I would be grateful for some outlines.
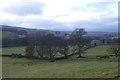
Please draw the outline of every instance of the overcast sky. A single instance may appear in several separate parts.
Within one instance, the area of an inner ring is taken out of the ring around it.
[[[9,25],[28,28],[44,29],[68,31],[74,30],[76,28],[85,28],[86,30],[95,31],[117,31],[118,27],[118,23],[117,19],[118,15],[118,1],[120,0],[0,0],[0,24],[3,25]]]

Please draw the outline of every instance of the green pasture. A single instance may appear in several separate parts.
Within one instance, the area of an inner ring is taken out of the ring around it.
[[[102,59],[96,58],[96,55],[104,55],[108,54],[106,50],[107,50],[108,46],[109,45],[102,45],[104,46],[99,46],[92,48],[88,50],[87,51],[84,55],[86,58],[77,58],[76,59],[77,55],[70,57],[67,59],[58,60],[54,62],[50,62],[47,60],[32,59],[18,58],[11,58],[5,57],[2,59],[3,61],[2,65],[3,69],[3,75],[2,73],[3,78],[112,78],[118,75],[118,61],[116,57],[113,57],[109,59]],[[19,53],[20,53],[21,49],[24,53],[24,47],[20,48],[21,47],[17,48]],[[5,50],[4,48],[3,50]],[[6,50],[8,50],[7,48]]]
[[[7,54],[18,53],[25,54],[25,48],[27,47],[5,47],[7,48],[2,48],[2,54]]]

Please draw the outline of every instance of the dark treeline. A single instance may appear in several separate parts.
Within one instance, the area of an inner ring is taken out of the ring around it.
[[[27,31],[23,30],[19,30],[15,29],[11,28],[13,29],[9,28],[2,28],[2,31],[6,31],[16,33],[14,34],[24,35],[22,34],[26,35],[27,33]]]
[[[11,28],[13,29],[9,28],[3,28],[2,31],[2,47],[9,47],[22,46],[27,46],[27,38],[26,35],[27,37],[27,32],[23,30],[19,30],[15,29]]]
[[[55,59],[54,56],[56,51],[60,52],[60,48],[62,52],[61,53],[65,55],[65,58],[67,58],[67,53],[64,51],[67,51],[67,47],[68,41],[67,43],[67,38],[54,36],[53,34],[41,33],[34,33],[36,34],[29,35],[28,38],[28,45],[29,45],[26,49],[26,54],[27,52],[26,56],[31,57],[33,56],[35,52],[38,54],[36,55],[42,59],[45,57],[49,56],[50,57],[50,61],[52,62],[56,60]],[[62,50],[63,49],[65,50]]]
[[[36,33],[28,36],[28,47],[26,49],[26,56],[30,58],[31,57],[35,56],[35,55],[39,58],[44,59],[45,57],[49,57],[51,62],[54,62],[55,60],[55,55],[58,53],[62,54],[63,56],[64,54],[64,58],[68,58],[68,54],[72,53],[71,52],[70,50],[73,48],[74,48],[74,52],[73,50],[72,54],[76,53],[78,54],[78,58],[83,57],[82,54],[84,51],[86,46],[87,48],[90,44],[91,38],[85,35],[87,34],[85,30],[83,29],[76,29],[72,34],[68,36],[64,35],[62,37],[56,36],[52,35],[54,34],[42,33]]]
[[[2,38],[2,47],[9,47],[22,46],[28,46],[28,45],[27,41],[28,43],[27,39],[28,41],[27,36],[27,31],[23,30],[19,30],[12,28],[13,29],[9,28],[4,28],[2,29],[3,33],[5,32],[10,32],[15,36],[11,38],[12,37],[7,36],[6,38]],[[119,40],[115,38],[116,39],[110,39],[111,37],[109,35],[105,35],[105,39],[102,37],[96,37],[94,36],[88,37],[94,40],[100,40],[104,42],[105,41],[108,43],[118,43]],[[25,37],[19,37],[19,35],[23,35]],[[44,35],[44,32],[39,33],[43,35]],[[74,39],[75,37],[73,33]],[[9,33],[7,34],[11,35]],[[3,37],[5,36],[4,34]],[[82,34],[84,34],[83,32]],[[70,36],[72,36],[71,34]]]
[[[101,37],[93,37],[87,36],[87,32],[83,29],[82,28],[80,29],[76,29],[68,36],[69,35],[64,35],[60,37],[61,36],[55,36],[54,34],[48,33],[38,32],[30,35],[29,34],[27,38],[28,44],[28,45],[26,49],[26,56],[30,58],[34,56],[35,56],[42,59],[49,58],[51,62],[54,62],[55,61],[55,57],[58,53],[64,55],[64,58],[67,59],[69,54],[78,54],[78,58],[82,58],[85,57],[81,54],[85,53],[85,50],[91,47],[91,41],[94,40],[99,40],[102,44],[109,43],[109,44],[118,43],[118,39],[112,39]]]
[[[22,31],[21,32],[13,30],[9,30],[10,32],[14,31],[18,33],[16,34],[20,34],[18,35],[15,34],[17,33],[14,33],[14,37],[13,38],[9,37],[6,37],[2,39],[2,47],[8,47],[23,46],[27,46],[26,49],[26,56],[29,58],[31,58],[35,56],[38,58],[45,59],[45,58],[49,58],[51,62],[54,62],[55,60],[56,55],[58,56],[59,54],[63,55],[66,60],[68,57],[68,55],[73,54],[78,54],[78,58],[79,58],[83,57],[83,53],[85,53],[85,50],[91,47],[91,41],[94,40],[98,40],[102,43],[117,44],[120,39],[118,38],[111,39],[109,36],[105,37],[99,37],[91,36],[87,36],[87,32],[83,29],[82,28],[80,29],[76,29],[69,35],[65,35],[67,34],[60,36],[58,36],[51,33],[45,32],[38,32],[31,34],[27,35],[26,32]]]
[[[10,47],[23,46],[27,46],[27,38],[25,37],[23,38],[17,38],[13,39],[9,38],[2,39],[2,47]]]

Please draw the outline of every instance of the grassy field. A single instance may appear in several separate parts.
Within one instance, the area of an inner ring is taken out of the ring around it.
[[[100,45],[102,46],[97,46],[91,49],[87,50],[86,54],[84,55],[86,56],[88,56],[91,57],[89,56],[93,57],[99,55],[107,55],[108,54],[107,50],[109,47],[109,45]]]
[[[103,46],[98,46],[92,49],[88,50],[87,51],[87,55],[85,54],[87,56],[100,55],[102,55],[107,54],[106,49],[110,46],[108,45],[101,45]],[[3,54],[7,54],[18,53],[25,54],[25,48],[27,47],[8,47],[6,48],[2,48],[2,52]]]
[[[108,46],[107,45],[105,46],[98,46],[94,48],[89,49],[85,55],[83,55],[87,58],[75,58],[77,57],[76,55],[71,57],[68,59],[59,60],[55,62],[52,63],[46,60],[40,60],[20,58],[3,58],[3,74],[2,74],[4,78],[110,78],[116,76],[118,73],[118,63],[117,59],[113,57],[114,58],[106,59],[98,59],[94,56],[98,55],[102,55],[107,54],[106,50]]]
[[[3,54],[7,54],[18,53],[25,54],[25,47],[9,47],[5,48],[2,48],[2,52]]]

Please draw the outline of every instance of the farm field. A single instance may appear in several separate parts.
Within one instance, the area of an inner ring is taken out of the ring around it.
[[[108,54],[106,50],[108,47],[108,45],[102,45],[104,46],[99,46],[89,49],[86,54],[83,55],[87,58],[77,58],[76,59],[77,55],[71,57],[67,59],[64,59],[56,61],[52,63],[46,60],[37,60],[33,59],[17,58],[13,58],[3,57],[3,75],[2,73],[3,78],[111,78],[116,76],[117,74],[118,76],[118,62],[116,58],[114,57],[113,57],[109,59],[100,59],[96,58],[96,55],[103,55]]]
[[[3,54],[7,54],[18,53],[19,55],[19,53],[24,54],[25,54],[25,48],[27,47],[5,47],[7,48],[2,48],[2,52]]]
[[[88,56],[98,55],[102,55],[107,54],[107,53],[106,49],[110,46],[108,45],[101,45],[103,46],[98,46],[92,49],[86,51],[88,52],[84,55]],[[20,46],[22,47],[10,47],[2,48],[2,52],[3,54],[7,54],[18,53],[25,54],[25,48],[27,47],[23,46]],[[102,50],[101,51],[101,49],[102,49]],[[93,53],[94,53],[94,54],[93,55]],[[87,54],[88,55],[86,55],[86,54]]]
[[[98,55],[107,55],[108,54],[107,50],[109,47],[109,45],[99,45],[101,46],[97,46],[93,48],[87,50],[86,54],[84,55],[90,57],[94,57]]]

